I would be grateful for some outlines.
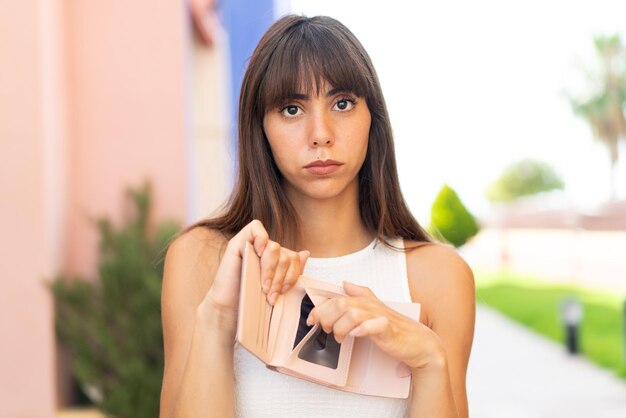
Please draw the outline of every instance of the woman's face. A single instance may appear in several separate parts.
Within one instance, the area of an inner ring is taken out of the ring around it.
[[[356,193],[358,189],[358,181],[357,176],[366,156],[371,118],[365,99],[345,91],[339,91],[324,82],[319,95],[313,97],[302,94],[296,94],[277,108],[269,110],[264,117],[263,126],[276,163],[285,180],[283,184],[290,199],[304,198],[325,199],[336,197],[347,192]]]

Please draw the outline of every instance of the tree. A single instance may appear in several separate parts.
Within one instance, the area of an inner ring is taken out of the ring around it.
[[[121,418],[153,418],[158,416],[159,398],[163,369],[163,344],[160,311],[160,299],[163,269],[164,249],[179,227],[173,223],[167,222],[153,228],[149,221],[151,199],[150,188],[146,185],[141,189],[128,191],[128,198],[133,207],[133,214],[121,228],[116,228],[105,218],[96,222],[101,238],[99,252],[99,274],[96,281],[60,276],[50,285],[55,301],[55,329],[60,340],[72,353],[72,372],[85,393],[105,413]]]
[[[611,196],[615,199],[616,181],[615,171],[619,160],[619,141],[626,136],[626,121],[623,108],[626,104],[626,52],[618,34],[611,36],[599,36],[594,38],[594,44],[599,60],[600,68],[599,72],[589,76],[589,81],[591,85],[589,97],[578,99],[570,99],[574,113],[585,119],[590,124],[595,138],[605,144],[608,149],[611,165]]]
[[[514,163],[506,168],[498,179],[488,186],[486,193],[488,199],[493,202],[501,202],[510,201],[520,197],[533,195],[541,192],[564,188],[564,183],[551,167],[546,163],[530,159],[525,159]]]
[[[456,247],[460,247],[472,237],[478,233],[479,229],[478,225],[474,217],[466,208],[455,191],[446,184],[440,190],[433,203],[431,210],[431,224],[429,228],[432,235],[439,239],[443,239]]]

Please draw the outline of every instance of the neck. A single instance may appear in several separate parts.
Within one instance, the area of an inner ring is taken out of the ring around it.
[[[367,246],[374,237],[373,233],[366,228],[362,221],[358,205],[358,190],[355,186],[352,192],[344,193],[337,197],[321,200],[299,196],[299,199],[290,199],[298,215],[300,223],[299,234],[296,249],[301,250],[309,250],[312,257],[320,258],[341,256],[355,252]]]

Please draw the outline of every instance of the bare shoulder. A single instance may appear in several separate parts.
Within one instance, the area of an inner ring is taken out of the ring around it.
[[[216,271],[223,252],[227,243],[227,238],[220,232],[203,227],[196,227],[184,233],[176,238],[169,247],[165,260],[163,283],[163,297],[174,296],[182,297],[192,304],[198,305],[212,284],[212,279]]]
[[[475,299],[474,277],[471,269],[467,263],[452,246],[439,243],[429,243],[425,245],[421,243],[407,242],[406,247],[420,246],[407,252],[407,270],[412,299],[422,305],[423,313],[421,321],[433,329],[439,312],[449,312],[460,305],[474,305]]]

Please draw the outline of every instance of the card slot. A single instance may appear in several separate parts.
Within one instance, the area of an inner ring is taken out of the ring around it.
[[[337,369],[339,361],[341,349],[341,344],[336,341],[332,332],[326,333],[318,323],[315,327],[306,323],[306,321],[312,309],[332,297],[342,295],[332,291],[323,289],[311,289],[305,288],[305,292],[302,296],[300,304],[300,314],[293,344],[293,348],[291,356],[295,355],[301,360],[331,369]]]
[[[305,323],[312,309],[321,304],[330,298],[338,296],[342,296],[342,294],[334,291],[323,289],[312,289],[304,287],[305,291],[300,302],[300,313],[295,337],[293,345],[294,349],[303,339],[305,335],[309,335],[313,327]],[[323,340],[328,341],[327,336],[330,334],[323,333],[323,335],[318,334],[321,342]]]
[[[265,342],[264,344],[264,348],[265,352],[268,352],[269,344],[269,338],[271,326],[271,323],[275,307],[276,306],[271,306],[267,307],[265,312],[266,316],[266,319],[269,315],[269,317],[265,323],[264,321],[264,326],[263,333]]]
[[[281,336],[279,336],[279,329],[286,327],[282,324],[283,320],[282,313],[284,309],[286,297],[282,297],[277,300],[275,305],[271,306],[270,311],[270,317],[267,323],[267,348],[266,352],[269,359],[276,362],[276,352],[278,348],[282,343],[277,344],[277,341],[282,341]]]
[[[256,338],[256,342],[257,346],[263,348],[263,341],[262,332],[258,332],[263,329],[262,328],[264,319],[263,316],[264,309],[263,304],[263,293],[261,293],[258,299],[260,311],[258,315],[256,315],[257,319],[257,323],[256,330],[257,328]]]
[[[307,324],[306,321],[314,305],[308,294],[305,293],[300,303],[300,314],[296,334],[293,345],[294,349],[306,335],[310,332],[313,327]]]
[[[263,318],[263,311],[266,303],[263,299],[263,295],[260,282],[260,264],[252,246],[248,242],[244,251],[242,266],[242,273],[239,300],[239,306],[236,338],[239,343],[264,362],[268,362],[268,357],[262,346],[263,342],[263,332],[259,333],[263,328],[262,322]]]
[[[305,375],[321,383],[326,384],[342,386],[346,383],[352,348],[354,337],[348,337],[340,344],[335,341],[332,333],[326,334],[326,343],[324,347],[316,346],[317,341],[315,340],[323,331],[319,324],[315,324],[312,328],[289,355],[284,365],[284,369],[288,369],[295,373]]]
[[[314,337],[319,329],[322,327],[318,324],[314,324],[316,325],[311,326],[311,328],[306,334],[299,342],[291,351],[290,358],[294,356],[294,355],[297,357],[302,347],[308,343],[310,339]]]
[[[298,358],[316,364],[333,369],[337,369],[341,344],[336,341],[332,332],[327,334],[320,326],[317,330],[310,335],[302,346],[297,354]]]
[[[266,328],[269,328],[268,317],[272,309],[266,299],[265,294],[261,293],[261,297],[263,305],[262,311],[263,317],[261,324],[261,328],[259,332],[262,337],[262,346],[264,351],[267,352],[267,344],[268,344]]]
[[[340,288],[325,289],[305,287],[306,294],[312,302],[314,306],[318,306],[322,304],[328,300],[333,298],[345,296],[345,293],[340,293]]]

